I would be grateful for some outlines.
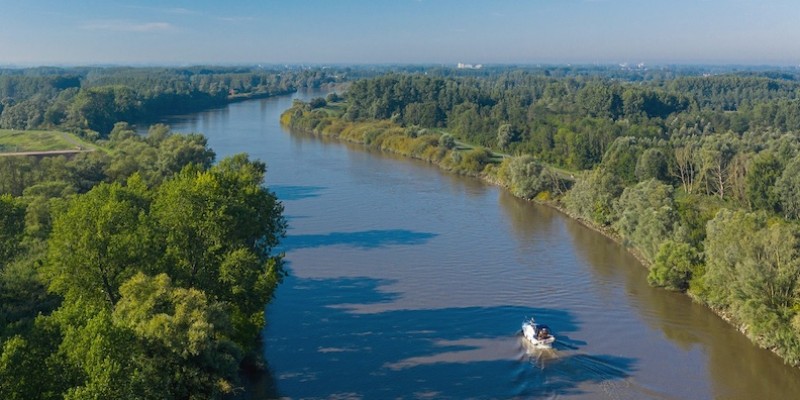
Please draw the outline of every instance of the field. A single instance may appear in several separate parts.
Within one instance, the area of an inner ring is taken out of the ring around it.
[[[55,131],[31,130],[16,130],[0,129],[0,153],[29,152],[51,151],[62,150],[85,150],[94,148],[94,145],[84,142],[73,135],[65,132]]]

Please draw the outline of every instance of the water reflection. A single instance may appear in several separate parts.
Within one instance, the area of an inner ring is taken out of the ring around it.
[[[390,230],[374,230],[355,232],[333,232],[325,234],[307,234],[291,235],[284,239],[280,251],[286,252],[295,250],[328,246],[343,245],[365,249],[374,249],[394,245],[420,245],[437,236],[437,234],[424,232],[418,232],[401,229],[394,229]]]
[[[466,178],[455,174],[443,173],[440,168],[429,162],[410,158],[393,153],[367,147],[362,144],[336,139],[304,131],[287,130],[283,132],[288,135],[296,155],[300,156],[309,152],[323,152],[324,156],[312,162],[319,164],[324,162],[326,167],[341,167],[341,163],[330,161],[343,158],[350,162],[353,170],[360,172],[348,174],[348,178],[361,178],[368,176],[379,182],[387,189],[391,190],[393,186],[384,180],[396,174],[387,172],[399,168],[408,171],[404,179],[413,181],[416,189],[425,186],[424,182],[415,181],[409,177],[418,175],[420,169],[427,171],[426,175],[435,177],[435,186],[430,189],[460,196],[480,197],[497,192],[497,188],[487,185],[478,179]],[[348,150],[343,153],[342,149]]]
[[[292,201],[310,198],[319,197],[327,187],[319,186],[309,186],[287,185],[270,185],[269,188],[281,201]]]
[[[295,398],[320,397],[411,398],[525,398],[534,397],[607,398],[788,398],[800,392],[798,370],[783,366],[776,357],[757,349],[717,317],[685,297],[646,286],[646,271],[622,247],[550,209],[526,203],[480,181],[443,173],[429,164],[310,135],[286,133],[278,125],[278,114],[292,104],[290,96],[231,105],[229,117],[215,111],[174,120],[176,131],[203,131],[219,158],[244,151],[269,163],[268,184],[282,196],[293,234],[286,242],[293,275],[278,290],[276,301],[270,305],[265,350],[271,370],[254,398],[271,398],[279,394]],[[553,353],[528,354],[517,334],[523,318],[532,315],[554,327],[559,340]]]
[[[600,285],[604,282],[619,282],[625,286],[625,298],[619,300],[631,305],[639,314],[643,322],[662,333],[664,337],[688,354],[705,355],[711,390],[715,398],[736,399],[769,398],[785,398],[786,393],[800,393],[800,370],[786,367],[777,356],[757,347],[730,325],[701,305],[694,302],[685,295],[651,287],[646,283],[647,269],[620,246],[574,222],[568,222],[566,226],[574,241],[575,247],[588,262]],[[686,368],[676,355],[665,354],[662,360],[675,360],[675,368]],[[703,375],[697,370],[695,380],[704,380]]]
[[[578,321],[568,312],[561,310],[510,306],[450,308],[433,310],[400,310],[366,314],[351,311],[355,302],[358,306],[395,301],[399,294],[382,290],[393,282],[368,278],[304,279],[289,277],[268,315],[269,325],[281,328],[265,330],[265,352],[275,369],[282,371],[275,378],[282,391],[299,398],[323,396],[329,398],[347,394],[357,398],[416,398],[426,394],[436,398],[470,398],[475,396],[489,398],[544,398],[566,394],[578,395],[597,383],[627,379],[635,368],[635,359],[606,355],[590,355],[567,350],[537,366],[526,353],[518,335],[520,323],[526,315],[536,315],[557,325],[561,334],[579,331]]]
[[[531,202],[523,200],[514,196],[505,190],[499,190],[498,201],[499,205],[502,210],[505,217],[505,222],[511,226],[514,230],[514,237],[519,241],[521,245],[526,245],[530,244],[532,240],[555,236],[555,233],[550,233],[554,228],[555,219],[553,214],[558,212],[548,207],[535,207]]]

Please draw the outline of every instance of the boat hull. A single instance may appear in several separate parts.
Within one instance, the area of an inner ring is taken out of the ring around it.
[[[538,327],[535,323],[527,322],[522,325],[522,329],[523,337],[536,347],[541,348],[551,348],[553,343],[555,342],[555,338],[553,335],[549,335],[545,338],[538,338]]]

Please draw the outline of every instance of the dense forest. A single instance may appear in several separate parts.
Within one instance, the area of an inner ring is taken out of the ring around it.
[[[314,68],[286,68],[280,69],[204,67],[178,68],[139,68],[117,67],[113,68],[41,68],[0,70],[0,128],[13,129],[58,128],[79,133],[91,139],[108,135],[116,122],[125,121],[131,123],[153,120],[164,115],[190,112],[223,105],[232,101],[290,93],[302,88],[316,88],[342,81],[349,71]]]
[[[22,130],[55,128],[74,132],[95,144],[96,149],[65,157],[0,156],[0,399],[208,399],[241,392],[243,371],[262,368],[259,335],[265,323],[264,308],[284,274],[282,257],[273,251],[286,229],[281,203],[263,185],[267,166],[242,154],[215,163],[215,155],[201,134],[175,134],[165,125],[154,125],[142,136],[134,126],[162,116],[218,106],[232,102],[336,84],[353,77],[375,75],[376,69],[192,67],[188,68],[41,68],[0,70],[0,128]]]
[[[138,135],[133,124],[228,102],[347,82],[346,92],[293,105],[281,118],[284,124],[427,160],[458,173],[479,176],[508,187],[517,196],[545,201],[623,240],[650,268],[650,283],[687,293],[744,329],[748,336],[794,365],[800,365],[800,262],[797,221],[800,216],[800,74],[795,70],[717,71],[713,68],[501,67],[465,71],[439,67],[382,66],[351,68],[41,68],[0,70],[0,129],[55,128],[72,131],[97,144],[98,149],[68,157],[0,157],[0,397],[9,399],[218,398],[239,391],[242,370],[259,367],[258,335],[264,324],[264,309],[284,275],[282,257],[273,250],[286,230],[281,204],[263,185],[267,166],[242,154],[218,162],[202,134],[175,134],[165,125],[153,125],[146,135]]]
[[[800,365],[800,244],[798,240],[800,211],[800,82],[796,70],[682,73],[606,70],[601,73],[552,73],[548,68],[456,75],[415,73],[394,73],[353,82],[345,93],[294,105],[282,117],[283,124],[434,162],[446,169],[482,177],[505,186],[519,196],[548,202],[593,226],[622,240],[650,269],[648,279],[653,285],[684,292],[715,310],[760,345],[776,352],[792,365]]]
[[[264,308],[284,274],[281,256],[272,252],[286,229],[281,204],[263,185],[266,165],[241,154],[218,162],[202,134],[173,134],[166,125],[153,125],[146,136],[137,135],[126,122],[116,123],[97,151],[67,157],[0,157],[0,324],[0,399],[216,399],[239,388],[241,368],[259,368],[258,338],[264,323]]]

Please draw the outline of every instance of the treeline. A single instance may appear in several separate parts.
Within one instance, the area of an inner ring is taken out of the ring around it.
[[[421,75],[396,74],[354,82],[347,91],[348,108],[344,118],[351,121],[367,119],[390,119],[402,125],[418,125],[424,127],[445,127],[462,140],[509,153],[532,154],[543,160],[566,168],[586,169],[598,164],[613,139],[624,136],[664,139],[678,135],[732,132],[739,135],[749,132],[763,134],[775,131],[782,133],[800,130],[800,101],[793,98],[800,87],[800,82],[767,78],[730,75],[703,77],[681,77],[670,81],[630,82],[592,77],[570,77],[561,79],[519,72],[510,72],[487,78],[440,78]]]
[[[6,399],[195,399],[218,398],[237,390],[241,368],[259,368],[258,336],[264,325],[264,308],[283,276],[282,259],[272,251],[286,230],[280,202],[263,185],[266,166],[241,154],[213,164],[214,155],[203,136],[173,134],[165,125],[152,126],[147,136],[137,135],[126,123],[117,123],[98,151],[79,154],[70,159],[62,157],[42,158],[0,157],[0,374],[0,397]]]
[[[387,132],[424,139],[429,147],[424,154],[445,154],[446,168],[480,175],[510,188],[517,196],[552,200],[569,213],[621,238],[651,268],[648,280],[655,285],[686,292],[740,326],[751,339],[781,355],[788,363],[800,366],[800,248],[798,224],[800,213],[800,112],[796,80],[759,74],[688,77],[644,82],[594,77],[552,78],[522,71],[483,78],[470,77],[450,78],[393,74],[353,83],[338,104],[319,99],[306,104],[297,104],[282,117],[285,124],[314,132],[363,132],[365,144],[382,139]],[[466,151],[452,151],[460,142],[481,146],[468,152],[487,155],[463,168],[452,160],[463,160]],[[503,159],[490,157],[493,151],[514,155]]]
[[[281,115],[281,123],[290,128],[309,132],[365,145],[379,150],[386,151],[434,163],[447,170],[462,174],[476,176],[488,165],[497,160],[497,156],[483,148],[466,150],[458,148],[454,138],[450,135],[441,135],[437,132],[417,127],[403,127],[390,121],[381,120],[366,122],[351,122],[343,119],[341,109],[333,108],[318,108],[326,104],[332,104],[323,99],[317,99],[310,102],[318,107],[298,101]],[[337,94],[328,95],[328,100],[337,99]]]
[[[123,121],[131,123],[152,120],[165,115],[190,112],[223,105],[229,101],[242,98],[261,97],[290,93],[302,88],[315,88],[341,81],[343,77],[338,71],[318,69],[281,69],[201,67],[185,68],[73,68],[63,69],[41,68],[26,70],[0,70],[0,128],[13,129],[58,128],[84,134],[89,138],[105,137],[117,122]]]

